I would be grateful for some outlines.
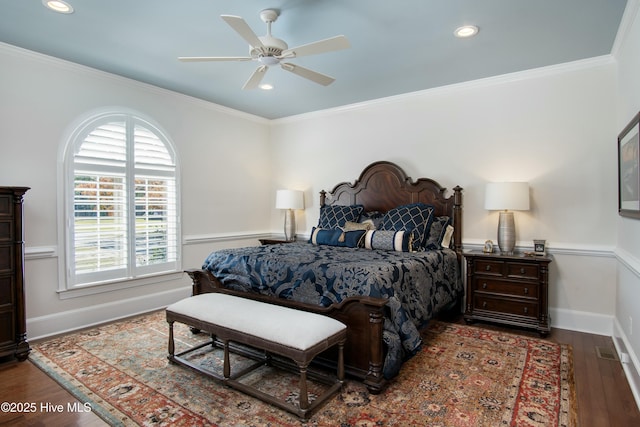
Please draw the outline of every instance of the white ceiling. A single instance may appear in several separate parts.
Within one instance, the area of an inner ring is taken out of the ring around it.
[[[59,14],[46,9],[40,0],[0,1],[0,41],[155,85],[270,119],[283,117],[539,67],[610,54],[627,0],[401,0],[393,2],[386,0],[184,0],[67,0],[75,9],[74,14]],[[177,60],[177,56],[248,56],[248,45],[219,16],[225,14],[242,16],[258,36],[266,35],[266,25],[260,20],[259,11],[269,8],[279,9],[281,15],[272,26],[272,36],[283,39],[292,47],[341,34],[349,38],[351,49],[297,58],[289,61],[337,78],[331,86],[321,86],[276,67],[269,70],[264,79],[276,87],[270,91],[240,89],[256,67],[256,62],[213,62],[185,63]],[[464,24],[474,24],[480,28],[479,34],[470,40],[453,37],[454,29]]]

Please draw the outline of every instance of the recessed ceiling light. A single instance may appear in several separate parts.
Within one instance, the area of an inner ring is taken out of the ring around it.
[[[454,35],[457,37],[462,38],[472,37],[478,33],[479,29],[477,26],[470,25],[466,25],[458,28],[454,31]]]
[[[69,14],[74,12],[73,7],[68,3],[64,1],[60,0],[42,0],[43,5],[52,10],[59,13]]]
[[[262,84],[258,87],[263,90],[272,90],[274,88],[273,85],[269,84]]]

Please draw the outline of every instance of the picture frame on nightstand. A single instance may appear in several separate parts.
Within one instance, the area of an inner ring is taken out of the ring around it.
[[[534,244],[534,255],[539,256],[546,256],[546,241],[541,239],[535,239],[533,240]]]
[[[493,244],[492,240],[488,240],[484,242],[483,253],[493,253]]]

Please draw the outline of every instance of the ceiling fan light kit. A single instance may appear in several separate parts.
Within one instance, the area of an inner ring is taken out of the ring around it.
[[[178,57],[180,61],[191,62],[218,61],[255,61],[259,63],[258,67],[246,82],[242,89],[253,89],[259,87],[261,82],[269,67],[279,65],[283,69],[306,79],[325,86],[334,82],[334,78],[298,65],[281,61],[285,59],[291,59],[300,56],[319,54],[349,48],[350,44],[345,36],[341,35],[303,45],[290,49],[285,41],[271,35],[271,24],[277,20],[279,13],[276,9],[266,9],[260,12],[260,17],[267,25],[267,35],[258,37],[248,25],[244,19],[238,16],[228,15],[222,15],[221,18],[249,44],[249,57]]]

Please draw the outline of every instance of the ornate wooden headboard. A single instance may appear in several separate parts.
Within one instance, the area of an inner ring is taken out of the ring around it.
[[[328,193],[323,190],[320,194],[320,206],[329,205],[343,205],[362,204],[366,211],[375,211],[386,212],[393,208],[401,205],[420,202],[434,206],[436,216],[450,215],[454,231],[451,248],[460,254],[462,250],[462,188],[458,186],[453,188],[453,193],[449,198],[445,197],[446,188],[442,187],[438,182],[428,178],[421,178],[414,181],[396,164],[386,161],[380,161],[371,164],[364,169],[360,176],[353,184],[346,182],[336,185],[332,191]]]

